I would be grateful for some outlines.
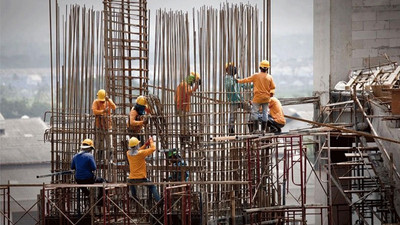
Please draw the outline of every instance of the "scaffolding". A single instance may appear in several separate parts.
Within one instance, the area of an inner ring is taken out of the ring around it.
[[[338,224],[339,218],[333,218],[334,210],[340,210],[333,200],[340,194],[345,198],[348,209],[354,209],[359,219],[366,223],[383,222],[398,222],[387,189],[377,170],[370,174],[379,160],[374,153],[383,151],[379,146],[369,146],[359,135],[384,141],[375,134],[357,133],[355,120],[348,127],[339,119],[343,112],[321,118],[323,123],[305,121],[325,128],[312,127],[279,135],[264,133],[251,134],[248,129],[249,112],[240,107],[236,108],[228,101],[224,78],[226,62],[237,65],[238,77],[247,77],[257,71],[258,62],[271,56],[271,4],[269,0],[263,1],[262,15],[257,7],[249,4],[221,4],[221,8],[203,7],[192,12],[192,21],[187,12],[158,10],[155,20],[153,69],[149,67],[150,55],[149,20],[146,0],[118,1],[105,0],[102,13],[76,5],[67,7],[63,17],[57,4],[51,7],[52,109],[50,113],[50,128],[46,133],[46,139],[51,142],[52,168],[52,183],[42,185],[39,199],[36,204],[40,210],[38,224],[310,224]],[[146,137],[154,137],[157,149],[148,161],[148,178],[153,182],[138,184],[138,199],[130,196],[127,174],[129,168],[126,161],[127,141],[133,134],[127,127],[128,114],[139,95],[146,95],[150,110],[150,122],[139,135]],[[96,150],[95,157],[97,165],[96,176],[105,178],[109,183],[86,185],[75,184],[72,173],[62,173],[69,170],[72,158],[79,150],[80,142],[86,138],[95,139]],[[110,116],[112,128],[100,130],[96,127],[91,108],[97,90],[104,88],[118,107]],[[181,113],[176,112],[175,89],[192,71],[199,73],[202,83],[191,97],[190,111]],[[4,224],[16,224],[10,213],[13,185],[1,186],[2,220]],[[327,105],[326,110],[353,110],[352,118],[363,108],[356,94],[354,100],[336,101]],[[162,195],[162,202],[152,202],[146,186],[154,183]],[[344,136],[353,138],[346,149],[332,146],[331,139]],[[318,97],[292,99],[281,99],[284,104],[318,103]],[[336,162],[330,152],[335,148],[345,151],[350,162]],[[166,153],[172,150],[178,152],[184,163],[178,166],[169,160]],[[247,104],[253,95],[248,86],[242,86],[239,93],[244,96],[241,104]],[[229,117],[236,117],[234,135],[228,135]],[[383,201],[369,198],[376,192]],[[345,173],[338,174],[338,166],[344,166]],[[83,195],[83,188],[89,188],[90,196]],[[364,151],[369,151],[368,160],[364,158]],[[317,191],[321,198],[311,198]]]

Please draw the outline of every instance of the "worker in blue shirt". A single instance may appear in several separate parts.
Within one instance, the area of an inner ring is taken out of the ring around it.
[[[225,85],[225,89],[227,100],[229,103],[229,123],[228,121],[229,134],[235,133],[234,124],[236,120],[237,114],[237,110],[241,108],[246,112],[250,112],[251,110],[250,104],[248,102],[244,102],[244,100],[240,92],[240,88],[251,89],[252,85],[243,84],[239,84],[234,80],[237,78],[233,77],[237,74],[237,69],[231,61],[225,65],[225,70],[226,72],[224,80]],[[252,126],[249,126],[250,132],[252,132]]]
[[[75,179],[78,184],[89,184],[100,183],[107,182],[103,178],[97,177],[93,173],[96,169],[96,164],[93,156],[91,153],[92,150],[94,150],[94,145],[92,139],[85,139],[82,143],[80,152],[74,155],[71,164],[71,169],[75,171]],[[90,193],[87,188],[80,188],[87,197]],[[102,191],[99,191],[99,199],[102,195]]]
[[[184,177],[182,177],[182,171],[179,171],[181,166],[186,166],[186,164],[185,162],[179,154],[177,150],[175,149],[171,149],[166,153],[167,159],[168,161],[171,166],[176,167],[176,171],[173,171],[168,178],[169,181],[188,181],[189,175],[189,171],[185,171],[184,173]]]

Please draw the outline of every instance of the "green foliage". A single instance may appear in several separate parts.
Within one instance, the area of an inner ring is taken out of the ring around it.
[[[37,101],[33,101],[33,103],[29,105],[29,100],[25,98],[20,100],[7,100],[7,99],[3,97],[0,102],[0,114],[1,112],[5,119],[18,118],[24,116],[22,115],[26,115],[30,117],[39,117],[43,118],[44,112],[50,110],[51,106],[49,103],[45,102]]]

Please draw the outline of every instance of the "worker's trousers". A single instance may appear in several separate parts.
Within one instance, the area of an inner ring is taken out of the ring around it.
[[[94,178],[84,179],[75,179],[77,184],[87,184],[102,183],[107,182],[106,180],[100,177],[92,177]],[[90,192],[87,187],[83,187],[79,189],[87,196],[89,196]],[[102,197],[103,193],[103,188],[99,188],[98,191],[98,199],[100,199]]]
[[[160,197],[156,187],[155,185],[146,185],[149,189],[151,196],[152,194],[156,202],[160,201]],[[141,178],[143,179],[128,179],[129,184],[142,183],[152,182],[146,178]],[[130,185],[130,190],[133,198],[137,199],[137,196],[136,185]]]
[[[234,103],[231,103],[230,105],[229,122],[229,129],[234,128],[234,124],[237,118],[237,110],[241,108],[242,109],[246,112],[245,113],[249,112],[251,109],[250,104],[246,103],[243,103],[238,102]]]
[[[103,161],[109,160],[109,158],[111,155],[111,139],[108,129],[100,128],[96,128],[95,137],[94,143],[96,151],[96,160],[105,160]],[[108,153],[108,154],[105,153],[109,152]]]
[[[269,103],[258,103],[252,102],[251,117],[253,121],[258,121],[259,109],[261,105],[262,109],[262,120],[263,122],[267,122],[268,118],[268,107]]]
[[[271,127],[279,131],[280,131],[281,128],[284,127],[284,124],[277,123],[269,113],[268,117],[267,126]]]

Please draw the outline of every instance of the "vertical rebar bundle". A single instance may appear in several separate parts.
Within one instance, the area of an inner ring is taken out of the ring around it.
[[[93,138],[93,118],[91,115],[91,107],[93,99],[96,97],[96,91],[104,85],[103,62],[103,22],[102,13],[83,7],[76,5],[70,6],[65,8],[65,12],[62,17],[57,3],[54,7],[55,14],[54,18],[50,14],[50,19],[51,27],[56,27],[51,32],[51,64],[55,67],[51,69],[52,77],[51,90],[52,88],[52,108],[50,122],[51,129],[49,138],[52,144],[51,148],[52,172],[57,172],[65,170],[69,170],[72,156],[80,150],[80,143],[86,138]],[[54,183],[69,183],[71,180],[52,179]]]

